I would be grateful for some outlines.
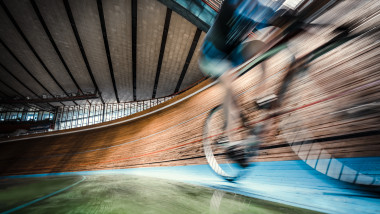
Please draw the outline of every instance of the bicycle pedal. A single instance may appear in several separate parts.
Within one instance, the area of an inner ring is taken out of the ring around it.
[[[243,149],[236,146],[232,146],[227,149],[226,154],[229,158],[240,165],[240,167],[244,168],[249,166],[249,159],[246,155],[246,153]]]
[[[229,143],[229,140],[224,138],[221,138],[216,140],[216,144],[220,145],[224,145]]]
[[[257,100],[256,101],[257,106],[261,109],[269,108],[271,104],[277,100],[278,99],[277,95],[273,94],[269,95]]]

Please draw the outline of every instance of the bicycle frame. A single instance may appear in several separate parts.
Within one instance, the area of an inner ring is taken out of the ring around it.
[[[253,120],[249,121],[248,117],[250,112],[244,113],[245,110],[238,106],[240,110],[240,115],[242,126],[234,128],[231,130],[226,130],[226,119],[219,120],[218,113],[224,106],[219,105],[211,110],[206,121],[204,131],[204,148],[207,161],[212,169],[226,180],[233,181],[241,175],[238,171],[236,175],[226,174],[220,167],[215,157],[212,147],[212,143],[219,143],[219,140],[211,140],[215,137],[222,136],[226,133],[235,131],[253,130],[254,135],[260,135],[262,131],[256,131],[262,128],[255,125],[261,123],[267,124],[270,123],[277,127],[281,126],[280,122],[281,116],[292,112],[315,104],[321,102],[321,100],[295,107],[294,106],[286,109],[280,109],[283,100],[287,91],[289,90],[289,86],[297,74],[308,69],[310,63],[334,49],[356,38],[372,33],[376,33],[380,30],[377,26],[370,29],[365,29],[355,33],[353,31],[356,25],[352,24],[349,26],[340,26],[335,29],[336,36],[300,57],[295,58],[293,53],[287,68],[281,70],[283,75],[282,79],[273,82],[279,85],[278,89],[274,92],[274,96],[269,99],[266,106],[259,106],[257,103],[255,111],[259,108],[263,110],[252,115],[260,115]],[[293,39],[304,31],[303,26],[296,22],[287,25],[285,29],[281,29],[273,34],[272,38],[262,50],[253,58],[233,71],[237,78],[245,74],[252,69],[283,51],[287,49],[290,43]],[[224,122],[224,127],[210,128],[209,124],[213,124],[214,119]],[[304,28],[322,27],[331,25],[323,25],[313,24]],[[297,146],[301,146],[305,143],[311,145],[309,141],[305,142],[296,142]],[[289,130],[293,131],[293,129],[284,129],[282,127],[279,129],[275,128],[270,130]],[[293,143],[285,139],[293,149]],[[337,95],[325,97],[322,101],[330,98]],[[217,156],[223,154],[215,153]],[[234,102],[238,102],[234,97]],[[224,118],[227,118],[225,114],[224,112]],[[210,136],[209,133],[215,133]],[[220,130],[217,132],[214,130]]]
[[[299,58],[294,60],[287,70],[283,80],[279,81],[282,83],[279,88],[279,89],[275,94],[278,98],[273,104],[269,106],[268,110],[273,110],[281,105],[281,101],[287,90],[287,86],[292,80],[294,76],[298,71],[306,69],[310,63],[320,57],[334,49],[357,37],[373,32],[378,32],[380,31],[379,27],[375,27],[371,29],[366,29],[354,34],[350,35],[349,32],[345,31],[342,32],[333,38],[303,56]],[[282,43],[280,43],[256,58],[251,62],[245,66],[242,70],[238,71],[238,76],[242,76],[252,69],[269,59],[288,47],[288,42]],[[276,117],[286,113],[291,110],[283,112],[277,112],[273,113],[268,117]],[[244,115],[242,119],[246,118]],[[251,122],[247,124],[252,125]]]

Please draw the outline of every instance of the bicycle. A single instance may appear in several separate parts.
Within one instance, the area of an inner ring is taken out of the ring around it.
[[[339,180],[359,184],[376,185],[380,184],[377,178],[371,178],[360,172],[356,172],[355,179],[347,178],[346,172],[353,169],[341,163],[322,146],[316,142],[311,125],[305,122],[305,117],[309,116],[304,110],[341,96],[344,99],[338,98],[343,102],[338,106],[334,107],[333,116],[339,119],[332,120],[340,122],[344,118],[357,121],[363,120],[363,112],[372,111],[371,116],[376,120],[380,119],[379,104],[377,99],[363,100],[353,103],[347,103],[349,99],[359,94],[353,95],[359,88],[351,88],[331,94],[323,99],[313,101],[305,95],[295,95],[303,84],[312,82],[311,74],[308,73],[309,68],[313,62],[344,44],[357,38],[372,36],[379,32],[379,27],[375,27],[357,32],[352,31],[360,24],[352,23],[338,27],[334,30],[336,36],[301,57],[296,57],[294,53],[289,49],[289,45],[293,38],[299,35],[296,27],[287,32],[262,54],[254,58],[237,71],[239,77],[262,64],[262,72],[267,72],[265,62],[279,55],[286,56],[286,65],[277,71],[283,75],[282,80],[273,85],[278,86],[276,92],[255,100],[253,106],[248,109],[240,109],[239,125],[233,130],[226,130],[226,114],[221,104],[210,110],[204,125],[203,142],[203,147],[208,164],[215,173],[228,181],[235,181],[246,173],[254,158],[258,156],[259,150],[263,148],[261,141],[269,136],[258,136],[265,135],[270,126],[274,136],[282,138],[285,143],[284,147],[289,147],[306,163],[317,171]],[[243,153],[231,154],[230,147],[232,142],[227,142],[226,131],[232,132],[238,140],[253,136],[257,139],[251,139],[252,143],[248,145],[243,145]],[[359,87],[367,89],[379,86],[380,80],[376,80]],[[370,131],[379,134],[379,129],[375,126]],[[376,88],[374,93],[379,94],[380,89]],[[249,159],[249,165],[241,164]],[[329,120],[327,115],[324,119]],[[307,85],[303,88],[308,89]],[[266,147],[270,149],[271,145]],[[238,158],[245,159],[242,161]]]

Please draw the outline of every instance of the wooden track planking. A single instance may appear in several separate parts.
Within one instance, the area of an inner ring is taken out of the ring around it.
[[[134,115],[101,124],[73,129],[81,132],[69,133],[73,130],[64,130],[52,133],[62,133],[62,135],[30,139],[21,136],[18,141],[0,144],[0,175],[44,173],[70,171],[142,167],[206,164],[203,152],[202,141],[203,124],[209,110],[220,103],[223,95],[223,90],[218,84],[176,105],[134,121],[91,130],[87,129],[123,121],[151,112],[170,104],[198,90],[212,81],[208,80],[165,103]],[[343,157],[359,157],[378,156],[380,149],[378,135],[351,138],[319,142],[301,147],[304,151],[294,152],[286,138],[292,128],[286,126],[286,121],[294,118],[302,122],[304,134],[301,143],[309,138],[318,139],[371,131],[379,131],[379,113],[373,113],[360,117],[343,118],[331,113],[347,106],[376,101],[380,95],[380,85],[376,85],[355,91],[355,89],[380,80],[378,58],[380,51],[379,44],[371,38],[356,39],[313,61],[305,78],[297,78],[290,85],[280,109],[282,111],[323,100],[332,95],[352,91],[349,95],[333,98],[295,111],[291,114],[284,114],[272,120],[271,132],[265,137],[260,155],[255,161],[274,161],[298,159],[308,153],[311,158],[318,159],[316,152],[322,149],[336,158]],[[238,101],[249,114],[249,121],[258,121],[265,117],[262,111],[254,112],[254,100],[277,91],[285,72],[288,54],[283,53],[268,60],[265,75],[259,66],[235,81],[235,92],[240,95]],[[322,39],[306,35],[293,42],[301,56],[325,41],[332,36],[327,32],[320,32]],[[319,148],[313,152],[312,146]],[[35,135],[44,136],[51,133]]]

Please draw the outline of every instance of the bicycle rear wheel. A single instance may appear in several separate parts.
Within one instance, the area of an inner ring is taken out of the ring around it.
[[[286,113],[282,116],[279,124],[280,136],[290,147],[298,157],[313,169],[329,177],[349,183],[364,185],[380,185],[380,180],[374,164],[364,161],[365,157],[378,156],[378,143],[380,115],[379,105],[380,79],[376,57],[380,47],[377,43],[370,42],[374,37],[359,38],[355,41],[349,42],[343,45],[344,49],[339,51],[325,52],[321,60],[310,63],[307,70],[298,72],[286,89],[281,105]],[[336,43],[331,45],[340,45]]]
[[[212,109],[209,114],[204,125],[204,129],[203,144],[205,155],[208,163],[211,168],[216,174],[229,181],[234,181],[240,177],[244,175],[249,167],[253,157],[256,156],[258,148],[257,146],[246,146],[243,153],[238,154],[238,158],[244,159],[248,164],[247,166],[243,166],[235,161],[232,160],[229,151],[228,145],[235,142],[228,142],[226,134],[226,120],[223,109],[223,105],[219,105]],[[249,130],[243,127],[239,127],[233,131],[235,135],[247,135],[243,132],[248,132]]]

